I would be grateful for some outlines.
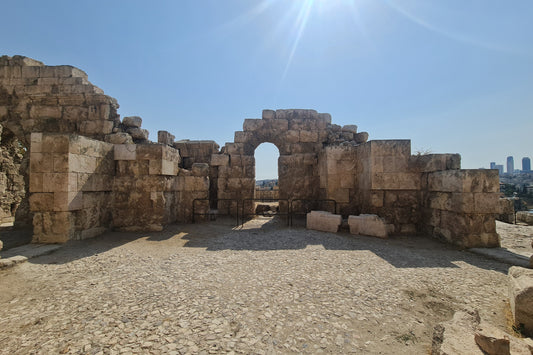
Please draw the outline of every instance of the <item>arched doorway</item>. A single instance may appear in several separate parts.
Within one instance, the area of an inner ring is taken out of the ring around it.
[[[269,215],[276,214],[279,210],[279,187],[278,162],[280,154],[278,149],[273,143],[261,143],[255,150],[255,187],[254,198],[257,200],[255,210],[256,214]]]

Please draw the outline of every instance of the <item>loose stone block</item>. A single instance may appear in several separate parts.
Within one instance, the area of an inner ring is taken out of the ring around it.
[[[369,138],[369,134],[366,132],[362,132],[354,134],[354,141],[359,144],[365,143],[367,142]]]
[[[105,141],[112,144],[133,144],[133,141],[131,135],[127,133],[123,132],[116,132],[118,133],[107,135],[106,134]]]
[[[124,117],[122,124],[126,127],[129,127],[140,128],[142,124],[142,118],[138,116],[130,116],[128,117]]]
[[[388,238],[389,232],[388,233],[389,228],[383,219],[382,219],[376,215],[370,214],[362,214],[358,216],[350,215],[348,221],[349,226],[351,234],[358,235],[362,235],[373,236],[381,238]]]
[[[342,132],[346,132],[357,133],[358,126],[356,125],[344,125],[342,128]]]
[[[514,266],[509,269],[509,293],[511,309],[516,326],[523,327],[525,335],[532,337],[533,335],[533,270],[515,266]]]
[[[312,211],[307,214],[306,225],[307,229],[319,230],[320,231],[336,233],[338,230],[342,222],[342,216],[333,214],[329,212],[323,211]]]
[[[149,131],[148,130],[134,127],[132,128],[128,128],[127,131],[132,137],[135,140],[142,140],[140,141],[148,140],[149,135]]]
[[[167,131],[158,131],[158,143],[168,145],[172,147],[175,139],[175,136],[171,134]]]

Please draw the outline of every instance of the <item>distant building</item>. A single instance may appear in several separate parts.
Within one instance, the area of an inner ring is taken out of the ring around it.
[[[496,169],[496,163],[494,162],[490,162],[490,169]]]
[[[509,174],[513,174],[514,172],[514,160],[513,156],[509,156],[508,158],[507,156],[507,173]]]
[[[531,170],[531,162],[529,157],[524,157],[522,160],[522,171],[525,172],[530,172]]]
[[[504,166],[500,164],[501,165],[496,165],[495,164],[494,169],[498,169],[499,170],[499,174],[500,176],[504,174]]]

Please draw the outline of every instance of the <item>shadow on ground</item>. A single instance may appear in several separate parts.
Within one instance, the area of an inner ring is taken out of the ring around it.
[[[257,225],[247,223],[242,226],[236,226],[233,220],[220,220],[195,224],[170,225],[161,232],[143,233],[109,232],[92,239],[81,241],[71,241],[55,253],[30,260],[32,263],[47,264],[61,264],[102,253],[129,243],[149,242],[158,243],[166,250],[173,249],[178,253],[180,248],[198,248],[210,251],[232,250],[237,251],[266,251],[287,250],[318,251],[322,250],[359,251],[370,251],[396,268],[458,268],[457,263],[463,262],[484,269],[507,273],[508,265],[464,251],[429,237],[417,236],[403,236],[384,239],[362,236],[353,236],[346,232],[330,233],[308,230],[302,227],[288,227],[285,221],[268,217],[262,224]],[[360,257],[361,253],[353,256]]]

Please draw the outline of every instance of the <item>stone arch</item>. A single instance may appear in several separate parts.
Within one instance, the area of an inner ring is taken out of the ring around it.
[[[227,164],[218,164],[218,198],[244,200],[253,198],[255,187],[255,162],[254,153],[256,148],[263,143],[272,143],[278,148],[280,155],[278,162],[279,194],[281,199],[320,199],[320,181],[318,169],[318,156],[323,146],[328,140],[328,127],[331,123],[331,116],[327,114],[321,114],[314,110],[264,110],[262,119],[245,119],[242,131],[235,132],[235,138],[233,143],[227,143],[221,153],[227,156]],[[214,159],[223,160],[218,157]]]

